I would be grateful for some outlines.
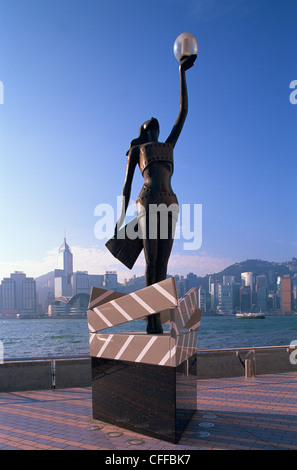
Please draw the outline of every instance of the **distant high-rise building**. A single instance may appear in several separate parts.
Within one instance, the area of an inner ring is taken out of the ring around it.
[[[0,306],[2,314],[3,313],[17,313],[16,304],[16,289],[15,282],[13,279],[9,278],[4,278],[1,283],[1,302]]]
[[[184,296],[187,290],[186,287],[186,280],[183,275],[175,275],[174,278],[175,278],[177,290],[178,298],[180,298]]]
[[[292,285],[292,310],[297,311],[297,275],[295,274],[291,281]]]
[[[87,272],[88,271],[78,271],[74,273],[72,277],[73,281],[73,295],[75,295],[79,293],[84,293],[89,294],[89,276]]]
[[[58,251],[58,269],[65,271],[65,273],[69,276],[71,276],[73,272],[73,255],[69,246],[66,241],[66,238],[64,238],[64,241]]]
[[[278,310],[279,308],[278,296],[277,296],[276,292],[272,291],[270,291],[268,292],[267,305],[267,309],[270,310]]]
[[[242,282],[244,286],[249,286],[251,290],[252,293],[254,289],[254,283],[253,272],[244,272],[240,274],[242,275],[241,276]]]
[[[256,288],[257,308],[258,310],[263,312],[267,309],[268,291],[268,284],[267,277],[264,275],[260,275],[256,277]]]
[[[268,282],[268,286],[269,290],[276,290],[277,280],[277,276],[275,271],[271,270],[269,270],[267,274]]]
[[[198,286],[198,282],[197,275],[193,273],[188,273],[186,280],[186,288],[188,292],[191,288],[197,288]]]
[[[263,274],[256,277],[256,291],[260,288],[266,287],[266,288],[268,287],[267,276]]]
[[[233,286],[230,284],[225,285],[219,284],[218,287],[218,306],[220,311],[224,314],[232,314],[233,312]]]
[[[251,308],[251,290],[250,286],[241,286],[240,291],[240,308],[241,312],[250,312]]]
[[[257,289],[257,309],[260,311],[265,312],[265,311],[267,308],[268,294],[267,289],[266,287],[262,287]]]
[[[276,289],[277,303],[277,309],[282,309],[282,278],[281,276],[277,276],[277,285]]]
[[[198,292],[198,308],[202,310],[202,312],[206,313],[207,303],[207,299],[206,290],[204,289],[200,286]]]
[[[86,271],[77,271],[73,273],[73,295],[75,295],[79,293],[83,293],[90,294],[92,289],[92,287],[104,287],[104,275],[91,275]]]
[[[210,295],[211,293],[211,284],[213,283],[213,279],[211,275],[210,275],[208,279],[208,291]]]
[[[290,275],[284,275],[282,278],[282,311],[284,312],[288,312],[292,311],[292,284]]]
[[[116,291],[118,286],[117,279],[117,272],[115,271],[106,271],[104,278],[104,282],[105,286],[106,289]]]
[[[55,269],[55,298],[64,297],[71,297],[73,294],[73,256],[68,244],[67,245],[66,238],[64,238],[64,242],[59,249],[58,254],[58,263],[59,269]]]
[[[211,309],[212,311],[216,311],[218,306],[219,300],[219,293],[218,295],[219,289],[219,283],[217,282],[212,282],[210,287],[211,289]]]
[[[234,283],[233,285],[232,283],[233,293],[233,310],[235,311],[239,311],[240,309],[240,292],[241,284],[239,283]]]
[[[91,293],[92,286],[93,287],[103,287],[104,285],[104,275],[91,275],[90,273],[89,278],[89,293]]]
[[[17,314],[28,315],[32,315],[36,314],[36,284],[34,278],[28,278],[23,272],[17,271],[9,276],[11,278],[4,278],[1,283],[0,307],[1,313],[8,316]]]

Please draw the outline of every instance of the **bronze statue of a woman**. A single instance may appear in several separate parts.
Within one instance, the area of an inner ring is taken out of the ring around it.
[[[168,263],[173,243],[175,227],[179,211],[177,198],[171,187],[171,179],[173,172],[173,151],[184,124],[188,110],[188,101],[186,79],[186,70],[193,66],[197,56],[193,54],[180,60],[179,72],[180,76],[180,105],[178,117],[165,143],[158,142],[159,132],[159,124],[157,118],[151,118],[141,126],[138,137],[131,142],[127,160],[126,173],[122,196],[122,208],[121,215],[116,225],[114,237],[106,245],[111,252],[127,266],[131,268],[143,247],[146,262],[145,283],[148,286],[166,279]],[[138,238],[129,242],[130,246],[126,246],[118,231],[123,224],[130,197],[133,176],[137,163],[144,179],[144,184],[136,202],[138,229],[139,234]],[[147,334],[161,334],[163,331],[159,313],[147,317]],[[164,220],[166,225],[166,230],[164,230]]]

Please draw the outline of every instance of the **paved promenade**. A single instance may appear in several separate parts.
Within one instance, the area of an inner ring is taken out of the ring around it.
[[[103,423],[92,420],[91,388],[64,389],[7,393],[0,393],[0,450],[107,450],[112,452],[118,450],[144,450],[165,452],[172,451],[201,450],[297,450],[297,373],[286,373],[282,374],[265,375],[247,379],[243,377],[220,379],[198,380],[198,410],[177,445],[154,439]]]

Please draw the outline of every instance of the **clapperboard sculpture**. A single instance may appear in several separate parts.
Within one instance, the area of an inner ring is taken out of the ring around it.
[[[200,325],[201,310],[197,309],[197,298],[196,289],[191,289],[182,299],[178,299],[175,278],[169,278],[128,295],[104,289],[93,288],[88,311],[88,320],[90,344],[90,355],[92,359],[92,376],[93,418],[110,423],[171,442],[177,442],[196,409],[197,392],[196,388],[197,380],[196,358],[197,346],[197,331]],[[162,323],[169,325],[169,331],[159,335],[152,335],[140,332],[114,332],[116,326],[139,319],[160,312]]]

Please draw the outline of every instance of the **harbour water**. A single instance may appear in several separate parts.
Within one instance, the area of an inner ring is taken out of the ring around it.
[[[4,360],[10,358],[45,357],[56,356],[89,355],[89,343],[87,318],[57,319],[22,319],[0,320],[0,341],[2,341],[4,353]],[[206,316],[202,317],[200,329],[198,333],[198,350],[247,347],[256,347],[286,345],[297,339],[297,315],[291,316],[267,316],[263,319],[239,319],[232,316],[222,316],[216,317]],[[123,325],[123,331],[136,331],[145,330],[145,322],[140,320]]]

